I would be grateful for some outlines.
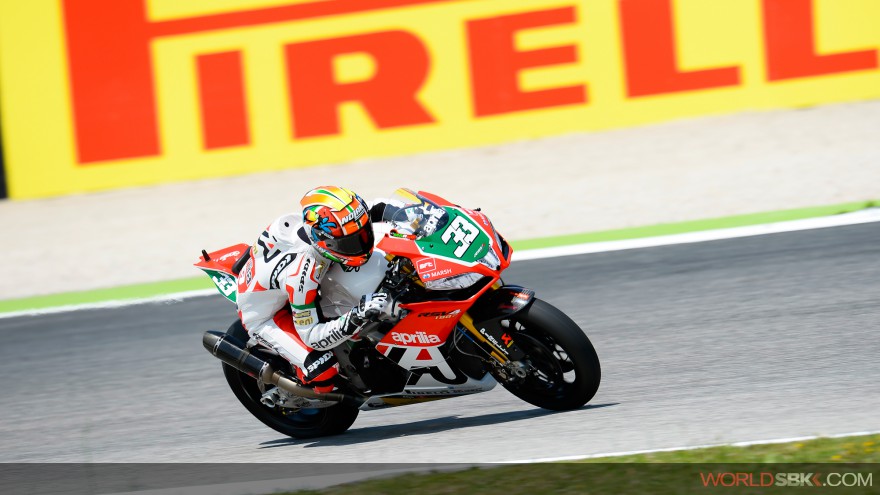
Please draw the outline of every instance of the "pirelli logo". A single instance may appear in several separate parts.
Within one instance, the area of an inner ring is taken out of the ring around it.
[[[880,97],[880,70],[878,64],[880,5],[876,0],[428,0],[262,0],[257,4],[244,0],[59,0],[52,2],[2,2],[0,12],[5,21],[0,53],[4,76],[3,131],[13,136],[7,161],[11,197],[32,197],[167,181],[226,175],[361,158],[494,143],[525,138],[639,124],[686,116]]]
[[[65,16],[79,163],[161,155],[157,116],[155,79],[156,63],[149,44],[162,38],[270,24],[414,4],[441,3],[422,0],[397,1],[343,0],[299,2],[284,6],[154,22],[147,19],[147,0],[64,0]],[[429,72],[442,67],[443,61],[433,59],[427,42],[415,26],[411,29],[380,30],[290,43],[279,42],[287,88],[294,140],[340,134],[339,105],[349,101],[361,104],[378,129],[437,123],[431,102],[419,98]],[[458,62],[470,70],[471,116],[482,117],[557,106],[588,104],[587,81],[524,92],[516,79],[526,69],[574,64],[582,57],[572,41],[549,45],[537,50],[517,50],[515,38],[530,31],[560,29],[577,21],[579,2],[562,3],[558,8],[527,9],[509,14],[464,19],[461,25],[444,27],[463,30],[468,38],[468,51]],[[636,97],[741,85],[741,69],[735,64],[684,71],[677,64],[671,0],[621,0],[618,4],[628,96]],[[771,81],[878,68],[876,49],[825,55],[816,54],[812,0],[762,0],[767,79]],[[244,48],[228,50],[219,47],[194,56],[202,125],[202,144],[205,150],[251,144],[253,124],[246,94]],[[335,60],[348,54],[363,54],[374,67],[370,78],[341,82],[334,68]],[[95,29],[97,11],[103,25],[115,29]]]

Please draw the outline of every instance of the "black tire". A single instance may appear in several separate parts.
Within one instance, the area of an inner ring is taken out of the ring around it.
[[[533,367],[526,378],[516,382],[500,381],[506,389],[519,398],[538,407],[551,410],[567,410],[579,408],[591,400],[598,390],[601,379],[601,368],[596,352],[587,336],[575,322],[555,307],[536,298],[529,307],[514,316],[510,321],[510,331],[517,346],[528,355],[524,360]]]
[[[334,435],[344,432],[353,424],[360,410],[351,406],[340,404],[324,408],[304,409],[284,415],[281,408],[270,409],[259,402],[262,395],[255,379],[224,363],[223,370],[227,381],[234,394],[246,409],[261,422],[280,433],[296,438],[303,439]],[[236,320],[226,332],[245,343],[249,338],[240,321]],[[270,362],[277,360],[277,357],[254,350],[254,354]]]

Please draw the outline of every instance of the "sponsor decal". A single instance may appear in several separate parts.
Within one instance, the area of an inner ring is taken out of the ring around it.
[[[510,346],[504,346],[497,341],[492,335],[486,332],[484,328],[480,328],[479,331],[481,335],[482,335],[491,343],[497,348],[502,351],[505,355],[509,354],[506,348]]]
[[[311,264],[311,258],[307,258],[305,262],[299,279],[298,292],[302,292],[304,288],[305,281],[308,275],[308,271]]]
[[[501,338],[505,345],[505,346],[509,348],[513,343],[513,341],[511,337],[506,333],[504,333]]]
[[[294,318],[302,318],[311,317],[312,315],[312,310],[304,310],[300,311],[296,311],[293,315]]]
[[[699,472],[703,487],[792,487],[868,487],[873,486],[873,473],[841,472],[831,472],[826,474],[818,472],[742,472],[725,471],[721,472]]]
[[[338,329],[334,329],[328,336],[314,343],[311,347],[320,349],[327,348],[331,347],[338,342],[348,337],[349,336]]]
[[[270,289],[280,289],[280,283],[279,279],[282,273],[291,263],[296,257],[296,254],[285,254],[282,258],[274,267],[270,277]]]
[[[461,310],[458,309],[450,311],[442,312],[444,311],[436,312],[427,312],[420,313],[416,316],[420,318],[425,317],[432,317],[436,319],[448,319],[453,317],[461,313]]]
[[[426,259],[419,260],[416,267],[419,274],[426,273],[431,271],[436,270],[436,260],[432,258],[424,258]]]
[[[436,208],[426,204],[423,208],[427,217],[425,224],[422,228],[422,230],[425,236],[433,235],[436,231],[440,221],[442,219],[445,212],[442,208]]]
[[[222,256],[216,259],[216,261],[221,262],[222,262],[231,257],[237,257],[241,254],[240,251],[236,250],[225,254]]]
[[[65,142],[57,147],[23,146],[5,161],[10,196],[22,198],[269,170],[277,164],[260,156],[290,156],[294,166],[344,162],[361,158],[476,145],[650,123],[696,115],[736,112],[748,107],[780,108],[880,98],[880,72],[872,22],[880,17],[880,2],[873,0],[822,1],[798,0],[727,1],[710,10],[707,2],[663,0],[588,0],[564,3],[499,0],[464,2],[417,0],[354,1],[60,0],[40,2],[0,2],[5,41],[0,48],[6,86],[17,88],[15,98],[3,100],[3,128],[25,142]],[[335,63],[340,56],[361,52],[375,68],[366,79],[354,65]],[[278,132],[260,109],[269,106],[281,112],[272,119],[293,123],[287,132]],[[35,127],[32,115],[63,115]],[[340,106],[354,103],[366,111],[339,112]],[[247,64],[253,54],[269,55],[262,64]],[[96,13],[109,29],[95,29]],[[656,96],[669,100],[669,105],[656,105]],[[522,37],[535,38],[525,45],[515,42]],[[22,46],[33,56],[20,56]]]
[[[316,370],[322,365],[328,362],[333,356],[333,352],[326,352],[319,358],[311,364],[307,366],[306,371],[310,374]]]
[[[294,320],[296,325],[299,326],[307,326],[311,325],[315,322],[314,318],[310,317],[306,317],[308,318],[299,318]]]
[[[485,215],[480,212],[476,212],[476,215],[486,227],[490,227],[491,225],[488,219]]]
[[[483,391],[480,389],[449,389],[445,390],[423,390],[413,391],[405,390],[403,393],[414,399],[427,397],[430,396],[453,396],[473,393]]]
[[[365,214],[366,211],[362,203],[356,210],[352,212],[347,215],[341,220],[341,224],[344,225],[348,223],[348,222]]]
[[[253,278],[255,270],[255,265],[254,258],[250,258],[247,262],[239,275],[238,280],[239,284],[243,284],[245,287],[249,286]]]
[[[481,245],[477,250],[474,255],[474,259],[478,259],[482,258],[484,254],[488,251],[487,248],[487,244],[481,244]]]
[[[396,342],[406,345],[414,343],[419,344],[438,344],[442,342],[437,335],[430,335],[421,331],[413,333],[404,333],[392,332],[392,339]]]
[[[422,275],[422,278],[425,280],[432,278],[442,277],[448,275],[452,273],[452,269],[447,268],[433,272]]]

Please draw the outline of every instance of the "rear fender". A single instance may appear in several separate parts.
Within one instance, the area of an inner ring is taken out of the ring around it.
[[[242,243],[215,251],[208,253],[204,250],[202,255],[194,265],[205,272],[211,279],[221,294],[232,302],[236,302],[236,289],[237,285],[234,267],[237,261],[247,255],[250,245]]]

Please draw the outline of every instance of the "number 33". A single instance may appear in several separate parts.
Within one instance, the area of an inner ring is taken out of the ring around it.
[[[461,216],[457,216],[453,221],[449,227],[442,234],[441,238],[447,245],[451,239],[460,246],[454,250],[455,256],[460,257],[467,251],[473,241],[479,235],[479,230],[461,217]]]

